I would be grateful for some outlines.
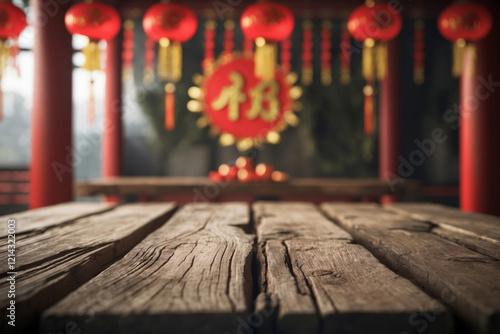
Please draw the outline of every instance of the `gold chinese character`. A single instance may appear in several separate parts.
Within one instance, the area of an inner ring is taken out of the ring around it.
[[[252,102],[251,109],[247,112],[247,117],[252,120],[257,118],[259,115],[266,121],[270,122],[274,121],[278,118],[279,114],[280,105],[277,96],[279,89],[278,83],[274,80],[270,81],[261,81],[255,88],[250,91]],[[269,106],[267,110],[264,106],[264,104],[267,100]]]
[[[212,102],[212,108],[219,111],[228,106],[228,117],[230,121],[237,121],[239,117],[240,111],[240,104],[246,102],[247,98],[243,92],[244,80],[243,76],[239,73],[235,71],[232,71],[229,76],[233,84],[229,86],[223,88],[219,96],[216,100]]]

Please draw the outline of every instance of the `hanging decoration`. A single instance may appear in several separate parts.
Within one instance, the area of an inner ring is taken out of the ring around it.
[[[224,34],[223,51],[223,55],[232,55],[234,48],[234,34],[235,22],[232,20],[226,20],[224,23]]]
[[[281,70],[285,73],[290,73],[291,69],[291,60],[292,56],[291,49],[292,44],[290,38],[287,38],[280,43],[281,49],[280,56],[281,66]]]
[[[122,46],[123,50],[122,54],[123,72],[123,77],[125,82],[129,82],[133,81],[133,74],[134,44],[133,38],[134,36],[134,21],[128,18],[123,25],[123,42]]]
[[[120,30],[121,26],[121,21],[119,13],[112,7],[103,3],[90,1],[76,4],[70,7],[65,16],[65,24],[67,29],[72,35],[77,34],[88,37],[89,41],[82,51],[85,57],[85,62],[82,68],[90,71],[90,86],[89,107],[87,117],[89,124],[93,123],[95,116],[94,95],[92,71],[101,70],[100,63],[100,50],[98,44],[100,40],[108,41],[114,38]]]
[[[1,87],[1,79],[10,59],[11,64],[16,68],[17,67],[16,58],[18,51],[17,40],[22,31],[26,28],[27,24],[25,13],[22,10],[11,3],[3,0],[0,4],[0,122],[3,118],[2,106],[3,102],[3,95]]]
[[[143,20],[143,27],[146,35],[159,43],[158,66],[158,74],[161,79],[167,82],[165,89],[166,93],[165,100],[165,125],[167,130],[172,130],[175,125],[174,117],[175,111],[174,95],[175,85],[181,78],[182,72],[182,50],[181,43],[185,42],[192,38],[196,32],[198,24],[197,18],[192,10],[185,6],[179,4],[167,3],[168,4],[160,3],[149,8],[145,14]]]
[[[313,80],[313,63],[312,65],[313,55],[312,51],[313,47],[313,31],[312,33],[313,23],[309,20],[305,20],[302,24],[303,33],[302,36],[303,37],[302,44],[302,74],[301,79],[302,85],[307,86],[311,85]]]
[[[414,61],[413,80],[416,85],[422,85],[425,79],[424,72],[425,49],[424,32],[425,23],[424,23],[423,19],[417,19],[414,23],[414,52],[413,57]]]
[[[331,35],[332,23],[328,20],[324,20],[321,25],[322,29],[321,34],[321,56],[320,54],[321,62],[321,83],[325,86],[329,86],[332,82],[332,78],[331,57],[332,59],[331,49],[332,45],[331,40]]]
[[[215,60],[215,30],[217,25],[216,21],[212,20],[207,20],[205,23],[205,28],[204,35],[205,39],[204,46],[204,58],[202,64],[203,69],[205,74],[211,73]]]
[[[298,99],[302,93],[301,87],[291,87],[297,77],[291,73],[286,75],[281,71],[276,70],[274,75],[275,79],[268,81],[260,80],[255,74],[255,64],[252,57],[244,56],[234,56],[232,57],[220,57],[212,74],[204,77],[200,83],[200,87],[191,87],[187,92],[193,100],[188,103],[188,109],[193,112],[202,112],[202,117],[198,118],[197,126],[204,127],[210,125],[215,133],[220,134],[219,143],[223,146],[229,146],[235,144],[240,151],[244,151],[267,142],[275,144],[280,141],[280,132],[285,130],[289,125],[296,126],[299,118],[294,114],[294,99]]]
[[[373,84],[376,79],[381,80],[385,77],[387,66],[387,46],[386,42],[391,40],[399,34],[402,26],[402,20],[401,15],[391,8],[389,4],[385,3],[375,3],[371,0],[367,0],[365,4],[358,7],[352,12],[348,20],[347,27],[353,38],[363,43],[362,60],[362,73],[366,83],[363,92],[365,96],[364,111],[364,130],[367,135],[373,134],[375,129],[375,122],[373,102],[373,95],[374,91]]]
[[[151,38],[146,37],[144,45],[145,49],[144,56],[143,81],[145,83],[150,85],[150,84],[154,83],[155,79],[155,65],[154,61],[155,57],[155,49],[156,41]]]
[[[347,29],[347,22],[342,23],[341,32],[340,55],[339,54],[340,62],[340,83],[343,85],[348,85],[351,81],[351,54],[352,56],[351,47],[351,37],[349,32]]]
[[[249,38],[245,36],[244,35],[243,44],[243,53],[247,54],[248,55],[253,55],[253,45],[254,45],[253,41]]]
[[[256,77],[265,80],[274,80],[275,69],[277,58],[277,42],[282,41],[291,35],[294,27],[294,18],[292,13],[286,6],[272,2],[262,2],[250,6],[245,9],[242,15],[240,23],[244,36],[255,41],[256,49],[254,57],[255,61],[255,71]]]
[[[462,67],[464,52],[467,46],[472,54],[474,60],[476,56],[476,51],[474,43],[486,37],[492,29],[492,16],[488,9],[483,5],[475,3],[461,3],[449,6],[441,13],[438,19],[438,28],[441,34],[447,39],[453,42],[453,58],[452,73],[454,77],[458,77],[462,75]]]

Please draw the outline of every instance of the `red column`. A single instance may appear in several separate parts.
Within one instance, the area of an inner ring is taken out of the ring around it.
[[[476,43],[477,58],[474,65],[471,52],[467,51],[465,55],[462,77],[460,83],[460,163],[460,203],[462,210],[467,211],[500,215],[500,66],[498,62],[500,58],[500,50],[498,46],[498,41],[500,36],[498,16],[494,20],[494,28],[485,40]],[[470,73],[474,68],[474,74]]]
[[[32,0],[32,5],[34,21],[34,96],[32,117],[31,189],[30,208],[36,208],[73,200],[73,176],[72,127],[72,50],[71,37],[65,28],[64,16],[69,4],[62,4],[47,0]]]
[[[122,32],[116,37],[107,43],[106,50],[106,58],[105,71],[106,75],[105,98],[104,123],[102,141],[102,173],[103,177],[112,177],[121,175],[122,167],[123,136],[122,131]],[[117,201],[117,198],[107,197],[106,201]]]
[[[388,43],[388,59],[387,74],[380,84],[379,109],[379,178],[382,180],[391,180],[398,175],[398,157],[400,153],[400,103],[399,99],[400,91],[400,66],[399,43],[397,38]],[[397,196],[383,196],[381,199],[382,204],[387,204],[397,200]]]

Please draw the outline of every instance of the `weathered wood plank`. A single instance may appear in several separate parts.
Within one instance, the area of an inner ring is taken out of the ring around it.
[[[349,234],[324,217],[315,205],[302,203],[282,203],[260,202],[253,205],[259,248],[259,266],[263,273],[260,279],[260,293],[256,307],[256,313],[269,304],[277,308],[275,326],[277,333],[398,333],[403,332],[416,333],[425,314],[432,314],[435,318],[434,323],[427,328],[427,333],[442,333],[451,332],[452,326],[450,313],[437,301],[428,296],[408,280],[397,275],[382,264],[367,250],[354,242]],[[266,324],[266,330],[274,326]]]
[[[77,183],[75,187],[76,193],[81,196],[145,194],[154,196],[168,194],[191,194],[195,200],[202,201],[213,199],[213,194],[222,195],[241,194],[265,197],[278,197],[284,195],[342,195],[358,197],[365,196],[379,197],[388,194],[405,196],[419,193],[420,182],[413,180],[407,180],[403,183],[398,184],[391,188],[385,181],[373,178],[369,179],[354,178],[350,179],[332,178],[300,178],[281,183],[275,183],[271,186],[267,183],[249,183],[229,182],[218,184],[214,183],[205,177],[118,177],[114,178],[101,179]]]
[[[434,225],[383,209],[377,205],[368,204],[328,203],[321,206],[324,212],[352,235],[356,241],[368,248],[373,254],[395,271],[412,280],[451,308],[474,330],[481,333],[500,333],[500,291],[498,284],[500,273],[500,262],[492,257],[483,255],[444,239],[430,232]]]
[[[70,202],[13,214],[5,216],[0,216],[0,238],[3,239],[7,236],[7,220],[12,219],[16,219],[16,235],[19,235],[35,231],[43,230],[52,226],[59,226],[90,215],[110,210],[115,206],[113,205],[101,203],[77,202]]]
[[[249,206],[241,203],[191,204],[184,207],[164,226],[156,231],[137,246],[122,259],[44,313],[42,321],[42,333],[59,332],[70,321],[85,333],[146,333],[150,334],[161,333],[235,333],[246,320],[250,310],[252,288],[251,265],[254,236],[247,234],[250,221]]]
[[[132,204],[117,207],[113,210],[78,219],[48,228],[37,228],[32,232],[20,235],[16,240],[16,325],[15,330],[20,331],[23,326],[31,326],[41,312],[56,302],[100,272],[111,262],[124,254],[151,232],[163,224],[174,211],[175,205],[171,203],[153,204]],[[1,327],[11,329],[6,323],[7,292],[9,288],[4,272],[1,272],[3,278],[0,282]],[[7,252],[1,252],[0,257],[1,263],[7,263]],[[22,216],[16,216],[21,225]]]
[[[387,207],[387,209],[400,213],[408,215],[415,219],[433,223],[444,229],[470,236],[480,240],[488,241],[500,246],[500,218],[494,216],[476,213],[464,212],[459,209],[436,204],[426,203],[394,203]]]

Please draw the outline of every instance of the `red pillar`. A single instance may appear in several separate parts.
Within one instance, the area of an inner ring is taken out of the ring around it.
[[[30,208],[36,208],[73,200],[73,185],[72,122],[72,50],[71,37],[65,28],[64,16],[69,4],[56,3],[49,0],[32,0],[32,5],[34,21],[34,96],[32,117],[31,189]]]
[[[106,44],[106,58],[105,71],[106,75],[105,98],[104,123],[102,141],[102,173],[103,177],[112,177],[121,175],[122,167],[123,138],[122,125],[122,32]],[[116,201],[119,199],[112,197],[107,197],[106,201]]]
[[[500,37],[498,15],[494,20],[494,28],[486,39],[476,43],[477,58],[473,66],[471,52],[466,52],[460,86],[460,160],[460,204],[463,211],[477,212],[500,215],[500,66],[498,62],[500,58],[500,49],[497,44]],[[474,74],[471,74],[471,66],[475,67]]]
[[[388,59],[387,74],[380,84],[379,109],[379,178],[382,180],[391,180],[398,175],[398,157],[400,153],[400,103],[399,99],[400,91],[400,64],[399,43],[397,38],[387,43],[388,51]],[[381,199],[382,204],[387,204],[398,200],[397,196],[383,196]]]

